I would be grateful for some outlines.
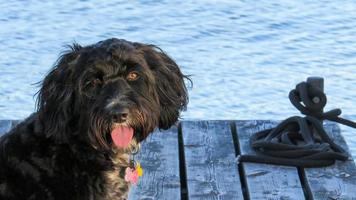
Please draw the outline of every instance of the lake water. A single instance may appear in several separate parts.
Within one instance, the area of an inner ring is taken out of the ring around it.
[[[227,1],[223,0],[177,1],[173,0],[159,1],[155,0],[133,1],[76,1],[72,0],[50,1],[0,1],[0,119],[23,119],[34,111],[35,100],[33,96],[39,88],[34,84],[43,78],[66,45],[75,41],[81,44],[89,44],[111,37],[124,38],[128,40],[155,44],[159,46],[175,59],[185,73],[191,75],[195,85],[190,91],[190,100],[188,111],[183,114],[183,119],[284,119],[292,115],[299,114],[288,100],[288,93],[299,82],[303,81],[309,76],[321,76],[325,78],[325,90],[328,96],[328,103],[326,110],[333,108],[342,108],[344,117],[356,121],[356,2],[351,0],[326,0],[312,1],[304,0],[286,1],[282,0],[272,1]],[[342,126],[342,130],[354,157],[356,157],[356,131]]]

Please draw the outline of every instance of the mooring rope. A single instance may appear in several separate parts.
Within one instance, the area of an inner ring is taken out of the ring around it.
[[[257,155],[243,155],[239,156],[239,162],[251,162],[282,165],[304,167],[317,167],[328,166],[334,164],[336,160],[347,161],[349,156],[348,153],[333,141],[327,134],[322,125],[322,120],[328,120],[343,124],[351,127],[356,128],[356,123],[338,116],[342,113],[340,109],[336,109],[326,112],[322,112],[327,102],[326,95],[318,88],[306,82],[301,82],[290,92],[289,97],[291,103],[306,117],[293,116],[283,121],[274,128],[269,129],[258,132],[252,135],[250,139],[250,145],[257,153]]]

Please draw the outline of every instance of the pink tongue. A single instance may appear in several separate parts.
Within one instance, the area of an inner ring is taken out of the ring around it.
[[[133,128],[125,126],[120,126],[111,131],[111,136],[113,141],[116,146],[119,147],[123,148],[127,147],[130,143],[133,137],[134,130],[133,129]]]

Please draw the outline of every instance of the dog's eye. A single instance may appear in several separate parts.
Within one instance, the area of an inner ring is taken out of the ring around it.
[[[95,79],[91,81],[90,82],[91,85],[94,86],[99,85],[103,82],[98,78]]]
[[[134,81],[138,79],[139,77],[138,73],[136,72],[130,72],[126,77],[127,80],[130,81]]]

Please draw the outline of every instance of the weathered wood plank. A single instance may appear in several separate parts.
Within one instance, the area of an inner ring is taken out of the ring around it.
[[[248,192],[250,199],[257,200],[263,200],[267,199],[271,200],[290,199],[305,199],[302,186],[299,178],[298,171],[296,167],[281,166],[264,164],[250,163],[242,163],[242,164],[245,175]],[[270,121],[237,121],[236,126],[237,134],[240,146],[241,155],[252,155],[256,154],[249,144],[249,139],[253,133],[276,126],[278,122]]]
[[[338,161],[333,165],[328,167],[320,168],[311,168],[305,169],[306,181],[308,184],[314,200],[323,200],[327,199],[336,200],[356,200],[356,167],[350,155],[350,160],[344,162]],[[330,137],[339,145],[349,152],[349,150],[341,134],[340,129],[338,125],[334,123],[327,123],[324,127]]]
[[[0,136],[7,132],[11,129],[12,125],[12,121],[10,120],[0,120]]]
[[[225,121],[184,121],[182,124],[182,130],[184,146],[184,152],[186,164],[186,170],[188,194],[190,200],[201,199],[223,199],[230,200],[243,199],[242,191],[240,181],[237,165],[235,161],[235,155],[233,141],[231,132],[230,123]]]
[[[156,199],[165,200],[180,199],[180,185],[178,139],[178,132],[177,127],[172,127],[171,129],[161,132],[157,131],[150,135],[141,145],[141,149],[136,158],[141,164],[144,170],[144,173],[137,186],[133,186],[130,192],[129,197],[130,200]]]

